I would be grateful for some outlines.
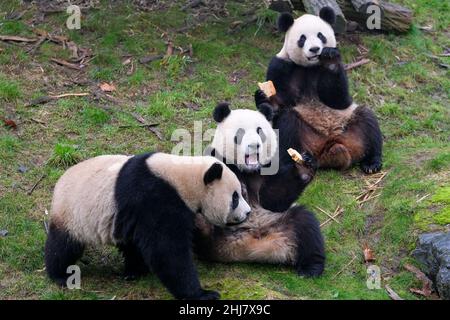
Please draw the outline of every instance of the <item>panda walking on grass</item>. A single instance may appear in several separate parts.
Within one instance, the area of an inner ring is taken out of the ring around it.
[[[154,153],[130,157],[123,155],[105,155],[86,160],[68,169],[58,181],[55,187],[52,204],[49,232],[45,247],[45,263],[48,276],[60,285],[66,286],[68,266],[75,264],[82,255],[86,245],[116,245],[123,253],[125,260],[125,275],[130,278],[142,275],[150,271],[154,272],[174,296],[181,299],[218,299],[219,293],[202,289],[192,257],[192,236],[195,215],[202,215],[209,223],[221,227],[243,223],[250,213],[250,207],[242,196],[240,182],[232,171],[214,157],[184,157],[160,153]]]

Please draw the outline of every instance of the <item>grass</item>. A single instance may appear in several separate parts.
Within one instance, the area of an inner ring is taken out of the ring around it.
[[[282,46],[282,35],[274,34],[272,25],[277,16],[264,9],[257,9],[258,18],[255,24],[229,33],[230,22],[244,19],[240,14],[252,7],[252,3],[226,2],[229,16],[204,22],[186,33],[174,31],[194,18],[179,10],[181,3],[177,3],[166,12],[135,12],[130,4],[119,3],[109,10],[105,1],[100,10],[90,10],[83,15],[81,30],[61,31],[80,46],[91,48],[96,55],[85,71],[79,73],[56,66],[48,60],[52,57],[68,59],[68,51],[52,43],[44,43],[33,57],[22,47],[0,43],[0,117],[14,119],[18,125],[17,131],[0,125],[0,229],[7,229],[10,235],[0,239],[0,298],[61,299],[163,299],[171,297],[153,275],[132,283],[121,280],[122,259],[114,248],[90,249],[80,264],[83,273],[81,290],[61,290],[48,280],[43,269],[44,225],[45,211],[49,210],[54,184],[67,167],[83,159],[101,154],[116,153],[132,154],[153,150],[170,151],[176,143],[169,140],[175,128],[184,128],[192,132],[196,121],[201,121],[204,131],[214,126],[211,113],[218,101],[229,100],[234,108],[254,108],[253,95],[257,82],[263,80],[268,61]],[[367,267],[362,261],[362,247],[370,246],[383,275],[382,285],[387,284],[405,299],[421,299],[408,289],[421,286],[403,267],[404,263],[415,263],[409,255],[420,232],[444,229],[450,222],[448,198],[450,176],[449,113],[450,81],[448,70],[439,67],[439,63],[450,64],[449,57],[439,57],[449,46],[449,4],[439,0],[398,1],[414,9],[415,27],[405,35],[360,34],[360,43],[369,49],[367,56],[372,62],[349,72],[352,95],[358,103],[370,106],[378,116],[384,137],[384,168],[388,173],[381,184],[380,196],[359,207],[354,198],[366,188],[365,177],[357,167],[345,172],[321,171],[298,202],[315,211],[320,221],[327,219],[315,206],[332,211],[339,205],[345,210],[339,222],[323,226],[328,260],[324,275],[317,279],[300,279],[291,268],[271,265],[198,263],[201,280],[205,287],[219,289],[225,299],[389,299],[384,289],[370,290],[366,287]],[[104,81],[113,82],[118,90],[110,94],[124,102],[119,105],[86,97],[68,98],[33,107],[26,107],[27,102],[42,95],[86,91]],[[137,61],[140,57],[165,53],[167,36],[175,45],[185,48],[192,44],[193,58],[173,57],[143,65]],[[0,23],[0,34],[32,36],[32,28],[26,23],[33,13],[31,8],[22,20]],[[39,28],[49,31],[62,30],[66,13],[48,15]],[[355,42],[340,37],[339,42],[345,63],[350,62],[359,54]],[[140,114],[148,123],[157,123],[164,140],[139,125],[130,113]],[[20,1],[0,3],[0,19],[8,12],[22,9]],[[88,80],[89,85],[77,85],[70,81],[77,78]],[[198,112],[187,108],[183,101],[200,106]],[[433,25],[433,32],[422,32],[419,26]],[[45,173],[44,178],[29,196],[29,191]],[[122,63],[131,54],[133,66]],[[18,171],[19,165],[28,169],[22,173]]]

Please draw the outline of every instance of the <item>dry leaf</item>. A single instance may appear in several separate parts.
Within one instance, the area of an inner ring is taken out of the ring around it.
[[[364,257],[364,261],[366,262],[370,262],[375,261],[374,253],[373,252],[370,248],[366,247],[363,250]]]
[[[15,123],[16,122],[10,119],[4,119],[4,122],[5,126],[6,126],[12,129],[17,129],[17,124]]]
[[[101,83],[99,87],[100,87],[100,89],[104,92],[112,92],[116,90],[116,89],[115,85],[111,83],[111,84],[104,82],[105,83]]]

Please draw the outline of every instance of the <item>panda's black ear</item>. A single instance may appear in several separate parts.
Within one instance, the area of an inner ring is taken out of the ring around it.
[[[207,185],[211,183],[215,180],[220,180],[222,176],[223,171],[223,167],[221,163],[216,162],[211,165],[211,166],[206,172],[203,179],[204,180],[204,184]]]
[[[273,117],[273,111],[272,107],[268,104],[266,103],[262,103],[257,107],[259,112],[263,114],[269,122],[272,121]]]
[[[279,17],[277,22],[278,30],[282,32],[286,32],[293,24],[294,23],[294,19],[292,15],[290,13],[286,12],[283,12]]]
[[[331,25],[335,25],[334,24],[336,20],[336,16],[334,10],[330,7],[326,6],[321,9],[319,13],[319,17],[326,22]]]
[[[219,103],[214,110],[213,115],[214,120],[219,123],[223,121],[231,112],[230,108],[228,103],[224,102],[220,103]]]

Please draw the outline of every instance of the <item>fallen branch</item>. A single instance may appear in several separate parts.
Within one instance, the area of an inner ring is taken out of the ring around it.
[[[388,294],[392,300],[405,300],[403,299],[392,289],[392,287],[391,289],[389,285],[385,285],[385,288]]]
[[[344,68],[347,71],[358,67],[366,64],[372,61],[369,59],[361,59],[361,60],[348,64],[345,65]]]
[[[343,272],[356,260],[357,257],[352,251],[353,257],[350,261],[350,262],[345,265],[340,271],[333,276],[333,280],[334,279]]]
[[[67,67],[71,69],[78,70],[78,71],[83,69],[84,66],[72,63],[69,62],[64,60],[55,58],[54,58],[49,59],[53,62],[54,62],[59,65],[61,65]]]
[[[39,179],[26,194],[30,196],[34,191],[37,187],[42,181],[46,176],[46,174],[43,174]]]
[[[0,35],[0,40],[3,41],[23,42],[31,43],[29,42],[34,42],[38,39],[32,38],[28,38],[16,36],[10,36],[6,35],[4,36]]]
[[[344,212],[344,209],[339,206],[336,207],[338,208],[336,208],[332,217],[335,218]],[[331,217],[325,221],[319,225],[321,226],[319,227],[322,227],[328,223],[334,220]]]
[[[148,126],[144,118],[138,114],[136,113],[131,113],[131,114],[135,120],[139,122],[141,124],[146,126],[143,127],[145,127],[151,132],[155,134],[159,139],[159,140],[163,140],[164,138],[160,132],[153,126]]]
[[[68,97],[79,96],[87,96],[91,94],[89,93],[66,93],[64,94],[56,95],[42,96],[32,100],[31,102],[26,105],[27,107],[41,105],[39,104],[44,104],[49,102],[55,100],[62,98]]]
[[[422,283],[422,289],[410,288],[410,291],[416,294],[418,294],[427,297],[431,296],[432,292],[433,292],[432,287],[432,281],[420,270],[414,266],[407,264],[404,265],[404,266],[406,270],[407,270],[415,275],[417,279],[421,281]]]
[[[325,214],[331,219],[338,223],[339,224],[341,223],[333,216],[329,213],[323,209],[317,206],[316,207],[316,208]]]

